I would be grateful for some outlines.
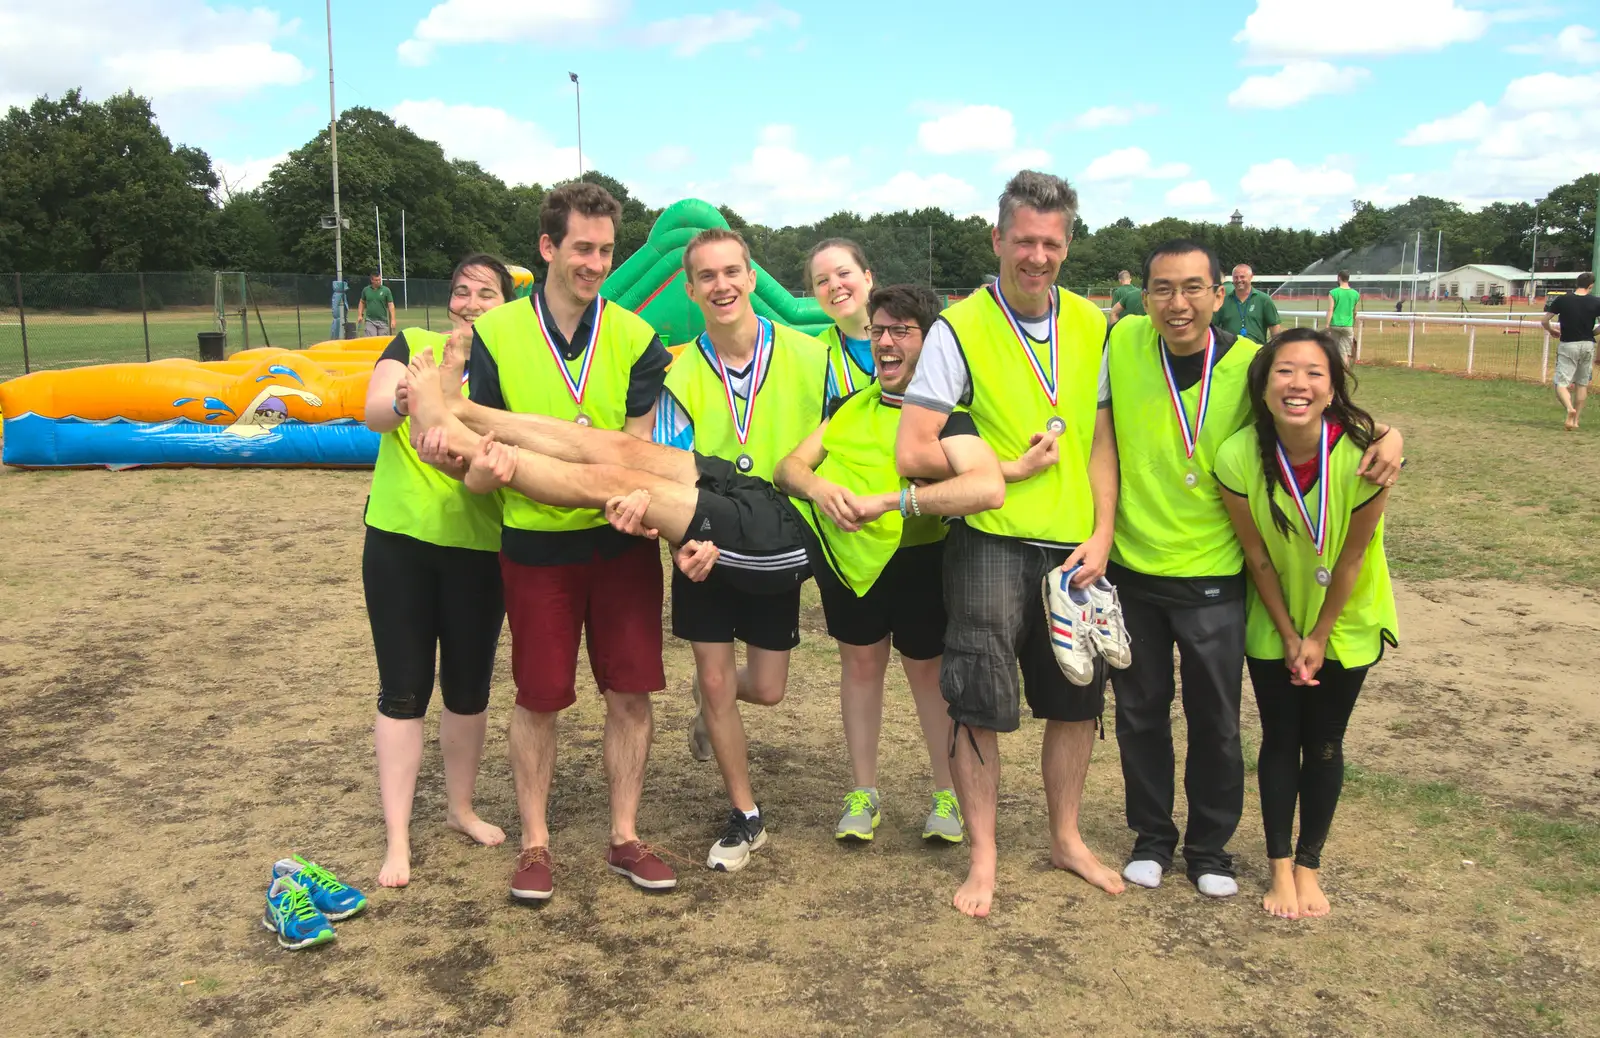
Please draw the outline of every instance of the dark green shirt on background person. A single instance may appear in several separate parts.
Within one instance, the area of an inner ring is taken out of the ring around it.
[[[1264,292],[1252,289],[1242,304],[1237,295],[1230,287],[1212,321],[1213,326],[1249,339],[1257,343],[1266,343],[1269,338],[1268,329],[1281,324],[1279,314],[1273,299]]]
[[[1131,315],[1142,316],[1146,315],[1142,291],[1139,286],[1131,285],[1119,285],[1112,288],[1111,297],[1113,305],[1121,304],[1123,315]]]

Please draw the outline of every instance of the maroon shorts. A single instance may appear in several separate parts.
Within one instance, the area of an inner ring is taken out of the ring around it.
[[[576,564],[536,566],[520,565],[500,555],[518,706],[537,712],[556,712],[574,703],[579,640],[586,632],[590,667],[599,690],[643,694],[665,689],[662,655],[663,573],[658,542],[642,539],[620,555]]]

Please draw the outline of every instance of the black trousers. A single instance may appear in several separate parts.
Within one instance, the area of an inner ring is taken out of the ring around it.
[[[1318,686],[1293,686],[1282,660],[1249,659],[1248,664],[1262,725],[1262,744],[1258,762],[1258,780],[1268,856],[1277,859],[1290,858],[1297,799],[1301,829],[1293,851],[1295,865],[1317,870],[1342,789],[1344,770],[1342,741],[1368,668],[1345,669],[1336,661],[1326,661],[1317,675]]]
[[[1122,600],[1125,622],[1131,638],[1133,661],[1128,669],[1112,672],[1117,736],[1126,791],[1126,821],[1136,835],[1131,860],[1152,860],[1169,869],[1177,849],[1178,831],[1173,819],[1175,770],[1171,709],[1176,692],[1171,656],[1175,644],[1179,650],[1183,709],[1189,731],[1184,784],[1188,805],[1183,851],[1190,880],[1208,873],[1233,876],[1232,855],[1225,851],[1242,815],[1244,782],[1239,723],[1244,659],[1245,606],[1243,599],[1183,607],[1140,598],[1124,589]]]

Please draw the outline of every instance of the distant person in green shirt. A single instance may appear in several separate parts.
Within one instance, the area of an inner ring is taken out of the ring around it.
[[[358,305],[357,323],[363,327],[363,334],[367,336],[386,336],[392,334],[395,326],[395,308],[391,290],[382,284],[381,274],[374,273],[370,277],[370,285],[363,289]]]
[[[1110,323],[1114,325],[1121,317],[1129,315],[1140,316],[1146,315],[1142,290],[1131,284],[1131,271],[1123,270],[1119,272],[1119,285],[1114,288],[1111,295],[1113,303],[1110,313]]]
[[[1241,263],[1234,268],[1232,278],[1234,290],[1226,295],[1212,322],[1213,326],[1224,329],[1233,334],[1264,344],[1281,331],[1280,317],[1274,302],[1267,294],[1252,289],[1253,269],[1247,264]]]
[[[1325,316],[1330,334],[1338,344],[1344,358],[1348,361],[1352,355],[1354,340],[1354,322],[1361,294],[1349,286],[1350,276],[1347,271],[1339,271],[1338,276],[1338,287],[1330,291],[1328,308]]]

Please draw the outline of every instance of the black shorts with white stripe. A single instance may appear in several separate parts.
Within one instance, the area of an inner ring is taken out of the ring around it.
[[[698,503],[684,539],[709,541],[719,547],[720,555],[715,572],[728,586],[753,594],[779,594],[793,591],[810,576],[811,570],[802,533],[803,522],[787,497],[765,480],[739,473],[731,461],[696,453]]]

